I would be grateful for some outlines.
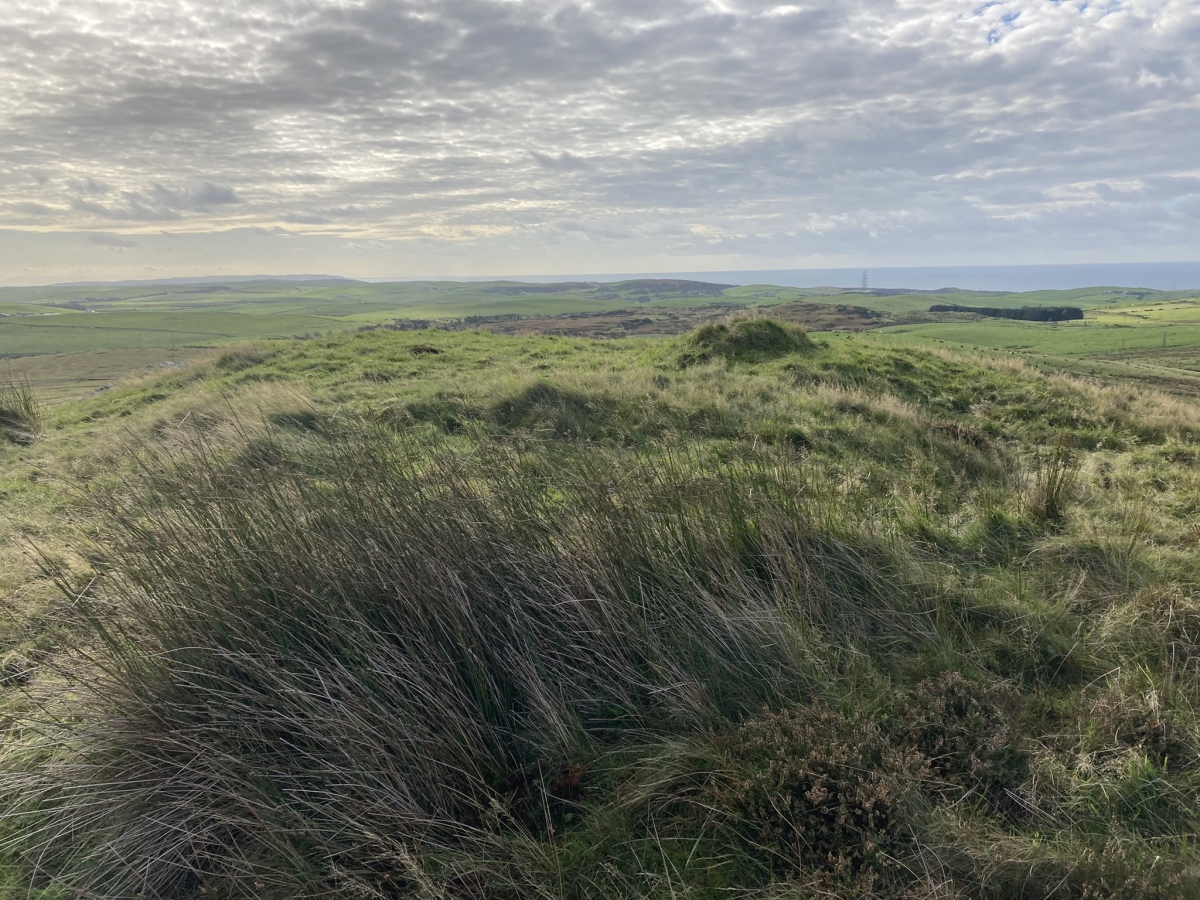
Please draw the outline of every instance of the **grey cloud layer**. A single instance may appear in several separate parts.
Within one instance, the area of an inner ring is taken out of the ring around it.
[[[1200,4],[1192,0],[1001,0],[997,2],[847,0],[792,4],[727,0],[568,3],[551,0],[275,0],[197,4],[164,0],[82,0],[34,4],[0,0],[0,148],[0,226],[108,231],[165,227],[184,231],[272,225],[379,240],[570,242],[650,241],[665,254],[782,259],[799,251],[832,259],[871,244],[892,256],[954,251],[988,240],[1016,250],[1059,240],[1065,248],[1187,247],[1200,228],[1200,59]]]

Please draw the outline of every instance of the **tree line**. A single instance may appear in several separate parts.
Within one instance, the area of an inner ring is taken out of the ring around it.
[[[961,312],[972,313],[988,317],[1001,318],[1029,321],[1054,322],[1084,319],[1084,314],[1082,308],[1066,306],[1025,307],[1014,309],[963,306],[955,304],[935,304],[930,307],[929,312]]]

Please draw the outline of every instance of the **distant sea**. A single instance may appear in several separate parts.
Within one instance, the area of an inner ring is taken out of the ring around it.
[[[1018,292],[1103,286],[1168,290],[1200,289],[1200,262],[1006,266],[912,267],[805,269],[561,275],[551,276],[505,276],[503,279],[542,283],[569,281],[607,282],[639,278],[676,278],[738,285],[753,284],[770,284],[782,286],[861,288],[864,270],[869,288],[931,290],[954,288],[981,291]],[[493,280],[493,277],[462,280]]]

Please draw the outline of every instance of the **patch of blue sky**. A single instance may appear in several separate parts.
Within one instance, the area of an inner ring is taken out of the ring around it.
[[[1123,11],[1125,8],[1121,0],[1108,0],[1108,2],[1098,3],[1091,0],[1080,0],[1076,7],[1078,12],[1081,14],[1087,13],[1089,10],[1098,9],[1100,19],[1112,14]]]
[[[1016,29],[1015,23],[1020,17],[1022,12],[1018,10],[1003,14],[998,24],[990,29],[987,36],[987,42],[991,45],[999,44],[1007,34]],[[979,15],[991,7],[1004,5],[1000,2],[990,2],[978,9],[975,15]]]

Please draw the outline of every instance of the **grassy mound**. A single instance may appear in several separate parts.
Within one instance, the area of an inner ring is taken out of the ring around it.
[[[581,393],[555,385],[543,380],[523,387],[512,396],[506,397],[493,404],[487,417],[494,424],[507,431],[523,429],[560,438],[581,436],[595,438],[612,431],[613,417],[612,402],[602,397],[590,397]]]
[[[679,359],[681,364],[689,365],[719,358],[740,362],[760,362],[812,348],[812,343],[801,326],[782,323],[766,318],[748,318],[733,321],[727,324],[707,324],[693,331],[683,339]]]
[[[608,897],[1177,898],[1200,892],[1200,601],[1197,597],[1200,412],[1181,400],[1042,375],[1017,365],[833,335],[814,345],[746,365],[679,367],[680,342],[589,342],[421,332],[371,334],[271,346],[132,384],[54,413],[34,450],[0,452],[0,483],[11,510],[44,510],[28,531],[60,593],[1,637],[5,666],[20,655],[21,691],[1,695],[10,744],[0,760],[0,890],[94,897]],[[43,586],[0,551],[0,577],[24,598]],[[67,497],[20,459],[36,452],[36,464],[83,487]],[[52,620],[55,666],[30,630]],[[66,519],[92,538],[60,537]]]

